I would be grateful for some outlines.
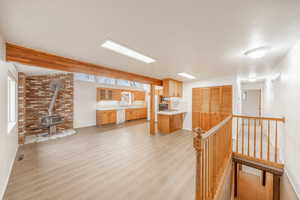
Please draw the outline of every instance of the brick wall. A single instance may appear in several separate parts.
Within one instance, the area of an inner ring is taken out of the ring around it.
[[[19,126],[19,133],[21,136],[23,129],[25,130],[25,135],[33,135],[41,133],[47,132],[47,129],[42,128],[40,125],[40,118],[48,114],[48,110],[51,99],[54,93],[49,86],[50,81],[56,79],[60,79],[64,81],[64,88],[59,91],[54,108],[53,113],[56,113],[60,115],[64,118],[64,123],[57,126],[58,131],[73,128],[73,74],[56,74],[54,75],[26,76],[25,81],[25,85],[22,86],[23,82],[19,82],[19,96],[24,86],[25,90],[25,102],[19,100],[19,110],[22,106],[22,103],[24,103],[25,111],[25,117],[21,117],[19,120],[19,124],[22,125],[22,118],[23,118],[24,122],[24,127]]]

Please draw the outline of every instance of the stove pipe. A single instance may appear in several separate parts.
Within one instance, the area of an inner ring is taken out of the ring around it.
[[[53,79],[50,83],[50,88],[55,91],[50,103],[48,110],[49,117],[50,116],[52,115],[53,108],[58,95],[59,90],[63,88],[64,86],[64,84],[62,80],[58,79],[54,80]]]

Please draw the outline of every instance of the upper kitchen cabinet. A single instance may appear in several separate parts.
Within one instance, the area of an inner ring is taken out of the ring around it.
[[[110,100],[120,101],[121,99],[121,90],[119,89],[103,88],[97,88],[97,101]]]
[[[160,88],[156,88],[155,91],[155,95],[159,96],[163,96],[163,89],[161,86]]]
[[[113,89],[112,92],[112,100],[119,101],[121,101],[121,94],[122,90],[120,89]]]
[[[145,101],[145,92],[143,91],[130,91],[132,92],[134,101]]]
[[[163,96],[170,97],[182,97],[182,82],[180,81],[175,80],[171,79],[164,79],[163,82]]]

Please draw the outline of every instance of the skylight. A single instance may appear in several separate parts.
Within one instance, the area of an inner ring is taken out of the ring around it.
[[[135,59],[149,64],[150,63],[156,62],[156,60],[146,56],[133,50],[121,45],[109,40],[106,40],[102,45],[102,47],[116,52],[127,56]]]

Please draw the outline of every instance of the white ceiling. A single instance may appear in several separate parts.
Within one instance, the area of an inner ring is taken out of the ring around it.
[[[158,78],[172,77],[178,79],[177,72],[188,72],[200,79],[213,78],[238,74],[265,73],[278,62],[287,51],[300,37],[300,0],[253,0],[249,1],[239,0],[216,1],[210,0],[128,0],[124,1],[108,0],[30,0],[23,1],[17,0],[0,0],[0,28],[8,42],[84,61]],[[155,59],[156,63],[146,64],[101,48],[101,44],[108,39],[117,42]],[[272,51],[263,59],[253,60],[243,55],[244,51],[261,45],[268,45],[272,47]]]

